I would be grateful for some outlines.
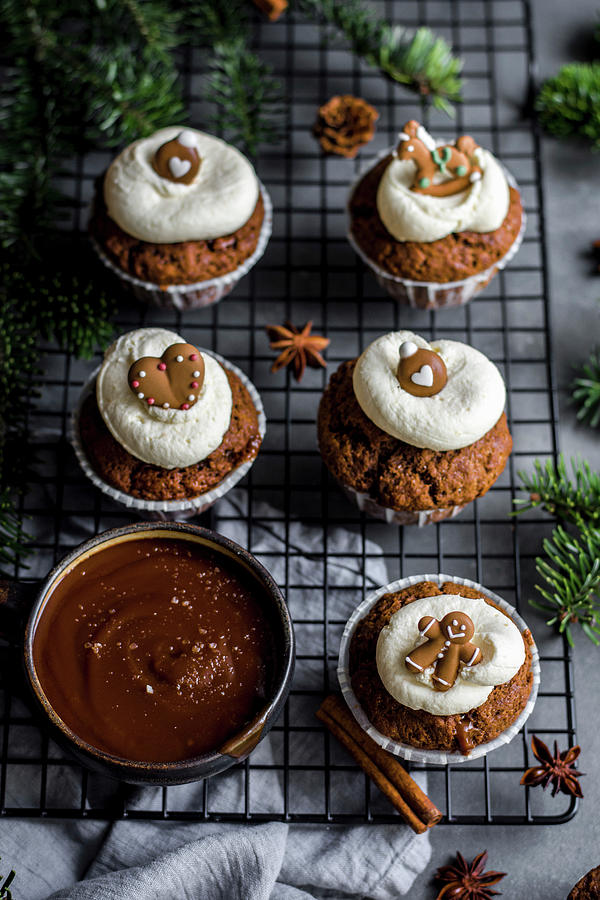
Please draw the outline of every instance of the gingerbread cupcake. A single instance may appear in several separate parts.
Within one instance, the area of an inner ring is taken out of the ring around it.
[[[327,467],[358,507],[368,514],[394,524],[428,524],[457,514],[466,504],[485,494],[502,472],[513,446],[504,411],[506,394],[504,382],[496,366],[480,352],[463,343],[447,340],[428,341],[410,331],[397,331],[376,339],[359,358],[343,363],[332,376],[322,398],[318,415],[318,436],[320,452]]]
[[[516,611],[496,594],[469,580],[441,574],[408,577],[379,589],[359,606],[346,625],[342,640],[338,672],[343,694],[358,722],[381,746],[402,757],[439,764],[476,758],[513,739],[533,709],[539,683],[539,657],[530,632]]]
[[[600,865],[591,870],[579,880],[568,895],[567,900],[597,900],[600,896]]]
[[[525,218],[516,182],[490,152],[478,146],[470,136],[461,136],[453,143],[437,142],[417,121],[411,120],[403,127],[397,146],[383,155],[352,187],[349,200],[349,239],[354,248],[373,271],[378,281],[395,299],[421,309],[431,309],[462,304],[487,285],[497,271],[505,266],[520,246],[525,225]]]
[[[85,385],[73,420],[72,441],[81,466],[94,484],[108,496],[147,517],[178,518],[200,514],[233,487],[249,470],[258,452],[267,427],[260,396],[250,381],[236,366],[216,354],[196,347],[175,333],[159,328],[143,328],[123,335],[107,349],[103,363]]]
[[[130,145],[117,156],[98,185],[89,228],[95,248],[102,260],[138,298],[159,306],[172,306],[182,309],[205,306],[218,301],[231,290],[263,254],[271,232],[272,207],[268,195],[247,158],[235,148],[222,140],[200,131],[175,127],[163,129]]]

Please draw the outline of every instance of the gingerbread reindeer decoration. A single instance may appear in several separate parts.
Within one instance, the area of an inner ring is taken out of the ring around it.
[[[407,670],[418,673],[434,665],[434,672],[432,679],[434,690],[442,692],[448,691],[455,683],[461,662],[468,667],[476,665],[482,661],[482,651],[470,641],[474,634],[474,625],[469,616],[459,611],[449,612],[441,621],[431,616],[422,617],[418,624],[420,635],[426,638],[425,642],[417,647],[406,658],[405,662]]]
[[[416,166],[416,174],[410,189],[414,192],[436,196],[450,196],[464,190],[482,177],[482,171],[475,154],[478,146],[472,137],[465,135],[459,137],[454,144],[438,146],[423,126],[414,120],[409,120],[399,135],[399,142],[395,152],[396,158],[403,161],[412,160]]]

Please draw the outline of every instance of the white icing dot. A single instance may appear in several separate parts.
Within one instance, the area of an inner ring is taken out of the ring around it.
[[[454,627],[458,626],[458,621],[455,619],[453,619],[452,624]]]
[[[461,631],[465,631],[466,630],[466,626],[467,625],[463,624],[461,626]]]
[[[144,394],[140,392],[140,393],[137,394],[137,396],[139,399],[143,399],[144,398]]]
[[[187,399],[191,402],[193,402],[195,399],[195,395],[191,394],[189,394]]]
[[[407,148],[407,149],[409,152],[413,152],[414,150],[414,146],[410,144],[409,144]]]
[[[139,371],[138,375],[140,378],[144,378],[146,376],[146,372],[142,370],[140,371]]]
[[[197,378],[198,377],[200,376],[200,372],[197,370],[196,369],[193,373],[193,377]]]
[[[148,694],[152,694],[155,692],[150,684],[147,684],[146,687],[146,691]]]
[[[450,646],[451,641],[447,640],[444,645],[447,647]]]
[[[187,130],[183,130],[178,134],[177,140],[182,146],[189,147],[196,147],[196,138],[195,134],[191,131]]]
[[[179,355],[176,357],[176,361],[178,362],[182,362],[183,360],[183,356]]]
[[[437,654],[439,659],[443,658],[444,654],[441,652]]]
[[[418,347],[414,342],[410,341],[404,341],[400,346],[400,350],[399,350],[401,358],[406,358],[413,355],[417,351]]]
[[[163,408],[166,409],[170,408],[170,404],[167,402],[166,402],[162,404]]]

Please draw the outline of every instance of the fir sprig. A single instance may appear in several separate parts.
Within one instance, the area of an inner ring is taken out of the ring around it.
[[[2,415],[0,423],[0,567],[5,571],[26,554],[27,538],[16,514],[16,501],[28,480],[34,460],[26,434],[28,404],[39,392],[42,373],[38,346],[41,339],[56,342],[63,350],[85,358],[90,357],[96,348],[107,343],[113,330],[114,301],[85,275],[86,258],[81,259],[80,270],[66,264],[55,249],[45,263],[29,261],[24,267],[13,251],[0,262],[0,408]]]
[[[574,63],[563,66],[555,76],[547,80],[543,85],[536,100],[536,107],[541,125],[552,134],[561,137],[577,135],[590,142],[594,149],[600,149],[600,61],[594,61],[590,63]]]
[[[0,898],[4,898],[4,900],[13,900],[13,896],[11,892],[10,887],[16,875],[15,870],[11,870],[9,874],[5,878],[0,886]]]
[[[600,348],[596,348],[590,355],[589,359],[582,367],[580,376],[574,380],[572,397],[579,406],[577,418],[582,421],[586,421],[593,427],[598,427],[600,423]]]
[[[304,15],[314,20],[326,23],[334,34],[344,38],[350,45],[354,53],[363,58],[369,64],[380,69],[386,76],[423,96],[428,96],[436,107],[451,114],[453,103],[461,100],[461,79],[462,61],[453,55],[451,49],[444,39],[438,37],[427,28],[422,27],[415,31],[388,22],[375,16],[372,11],[359,0],[296,0],[295,6]]]
[[[591,470],[589,462],[571,459],[573,478],[569,476],[564,458],[561,453],[556,466],[552,460],[547,460],[543,465],[538,459],[534,463],[534,470],[532,474],[521,471],[518,474],[528,498],[518,498],[514,501],[517,508],[516,513],[521,513],[533,508],[542,507],[551,515],[581,527],[587,526],[600,527],[600,474]]]
[[[272,69],[254,54],[244,52],[243,39],[214,44],[214,53],[207,83],[207,93],[216,104],[216,111],[211,121],[213,126],[236,144],[247,150],[251,154],[255,154],[259,143],[276,143],[282,138],[282,110],[280,84],[272,78]]]
[[[570,644],[574,644],[570,626],[578,623],[586,635],[596,644],[600,644],[600,529],[590,528],[576,538],[559,525],[554,530],[551,538],[544,540],[543,547],[548,559],[537,558],[536,563],[537,572],[544,578],[548,587],[535,585],[545,601],[531,600],[531,606],[551,615],[546,624],[558,627],[559,633],[565,633]]]
[[[273,75],[272,68],[257,56],[250,48],[250,31],[245,0],[187,0],[190,27],[196,34],[200,44],[210,50],[209,72],[204,91],[205,98],[216,105],[216,111],[209,123],[228,139],[250,154],[255,154],[260,143],[275,143],[282,138],[283,110],[282,87]]]

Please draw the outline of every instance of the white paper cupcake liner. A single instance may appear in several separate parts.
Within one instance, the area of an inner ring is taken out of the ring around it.
[[[372,739],[384,749],[396,756],[415,762],[434,765],[458,764],[483,757],[489,752],[510,742],[521,730],[533,710],[537,696],[540,682],[540,670],[539,655],[535,642],[531,645],[533,682],[531,692],[525,707],[515,721],[496,738],[473,748],[467,756],[457,751],[451,752],[421,749],[392,740],[381,733],[372,725],[353,691],[349,671],[349,655],[351,639],[358,622],[365,617],[380,598],[385,594],[398,591],[425,581],[430,581],[440,585],[447,581],[478,590],[500,607],[512,620],[523,634],[529,628],[515,609],[498,595],[479,584],[468,579],[441,574],[428,574],[411,576],[397,580],[374,591],[356,608],[346,624],[342,635],[339,656],[337,674],[343,696],[358,723]]]
[[[420,527],[438,522],[448,518],[453,518],[463,510],[466,504],[443,508],[436,508],[429,510],[419,511],[396,510],[380,505],[367,493],[360,492],[342,483],[338,482],[349,499],[353,501],[361,511],[370,516],[394,525],[416,525]]]
[[[85,384],[80,395],[77,406],[72,415],[69,438],[81,467],[86,475],[102,493],[146,519],[178,521],[200,515],[228,492],[247,474],[257,457],[247,460],[233,470],[220,482],[208,491],[195,497],[182,500],[145,500],[130,495],[111,486],[98,475],[88,458],[80,436],[79,421],[83,404],[87,397],[94,391],[96,378],[100,368],[98,366]],[[239,378],[247,390],[257,411],[259,433],[263,441],[266,431],[266,418],[261,398],[257,390],[250,380],[239,368],[215,352],[201,348],[197,348],[202,352],[210,355]]]
[[[105,266],[117,276],[127,290],[134,294],[138,300],[160,308],[172,308],[183,310],[205,307],[216,303],[232,291],[235,286],[249,271],[263,255],[272,232],[272,202],[263,184],[259,181],[260,190],[264,208],[264,217],[256,248],[250,257],[245,260],[233,271],[212,279],[189,284],[173,285],[162,287],[154,283],[142,281],[119,268],[106,254],[91,234],[90,239],[95,251]]]
[[[383,158],[392,152],[392,148],[381,152],[373,162],[356,177],[351,186],[348,196],[347,208],[348,222],[347,239],[355,251],[373,272],[379,284],[396,300],[417,309],[426,310],[462,305],[466,303],[487,285],[498,271],[504,268],[516,254],[521,245],[526,227],[526,216],[523,210],[520,231],[505,255],[487,269],[459,281],[441,283],[412,280],[393,275],[378,266],[364,251],[355,239],[351,229],[350,202],[356,187],[368,171],[375,167]],[[503,166],[509,185],[518,191],[518,184],[510,172]]]

